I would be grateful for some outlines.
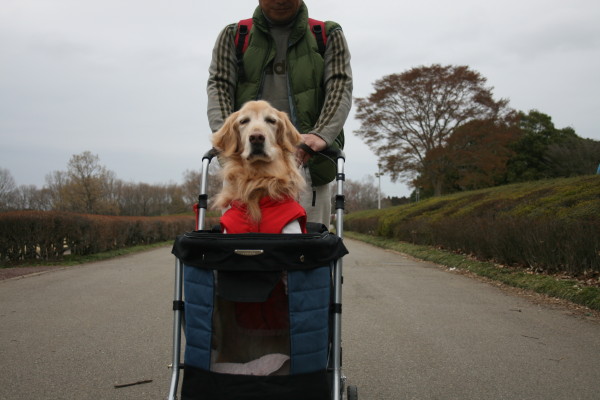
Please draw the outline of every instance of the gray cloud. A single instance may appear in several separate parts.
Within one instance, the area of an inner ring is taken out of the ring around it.
[[[225,25],[250,16],[257,2],[244,0],[213,2],[152,0],[104,1],[54,0],[8,0],[0,15],[0,167],[9,169],[19,184],[43,185],[45,173],[64,168],[70,156],[88,150],[99,155],[101,162],[123,179],[156,183],[180,180],[185,169],[199,169],[201,154],[209,147],[205,92],[208,65],[215,36]],[[600,139],[595,113],[599,106],[600,81],[596,77],[599,66],[600,4],[593,0],[527,0],[507,0],[496,4],[471,0],[429,0],[409,3],[392,0],[374,0],[367,3],[356,0],[306,0],[313,17],[341,22],[352,50],[356,97],[367,96],[375,79],[413,67],[432,63],[468,65],[483,74],[497,97],[509,98],[513,107],[526,111],[535,108],[552,116],[557,127],[572,125],[581,136]],[[350,179],[361,180],[364,175],[376,172],[377,161],[357,138],[349,137],[347,173]],[[383,180],[384,191],[389,194],[408,194],[406,187]],[[359,128],[359,123],[351,117],[347,125],[347,133]]]

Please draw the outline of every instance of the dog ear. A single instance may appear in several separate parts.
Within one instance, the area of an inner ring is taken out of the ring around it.
[[[280,146],[285,150],[289,152],[295,152],[298,145],[302,143],[302,139],[301,135],[292,123],[285,112],[279,111],[278,112],[280,123],[278,127],[277,137],[277,141]]]
[[[237,121],[239,111],[231,114],[225,121],[222,127],[212,135],[211,139],[213,147],[220,151],[221,155],[225,157],[229,157],[239,152],[240,147],[239,128]]]

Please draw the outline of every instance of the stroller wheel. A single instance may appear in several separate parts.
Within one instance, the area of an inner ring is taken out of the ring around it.
[[[347,389],[347,400],[358,400],[358,396],[357,387],[355,386],[348,386]]]

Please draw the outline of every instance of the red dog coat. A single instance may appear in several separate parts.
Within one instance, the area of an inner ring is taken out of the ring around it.
[[[245,204],[237,202],[233,202],[230,209],[227,210],[221,218],[221,228],[228,233],[272,233],[276,234],[281,233],[284,227],[289,223],[295,220],[299,221],[303,233],[306,233],[306,212],[302,206],[296,201],[290,198],[278,201],[265,196],[259,201],[262,217],[258,223],[251,222],[248,217]]]
[[[247,215],[245,204],[237,202],[232,203],[231,208],[226,211],[221,218],[221,228],[229,234],[244,233],[281,233],[284,227],[291,222],[298,220],[302,232],[306,234],[306,213],[303,207],[297,202],[290,198],[279,201],[266,197],[260,200],[261,220],[257,223],[250,221]],[[252,330],[271,331],[285,329],[289,327],[288,311],[287,306],[288,302],[284,284],[281,279],[277,284],[266,302],[235,302],[235,309],[236,321],[243,328]]]

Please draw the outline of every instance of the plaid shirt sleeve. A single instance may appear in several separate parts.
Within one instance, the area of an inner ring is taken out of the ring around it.
[[[320,116],[311,132],[325,140],[329,146],[341,131],[348,116],[351,108],[353,84],[351,67],[350,62],[350,54],[346,40],[341,29],[331,31],[328,38],[326,50],[324,55],[325,65],[324,79],[325,83],[326,95],[324,104]]]
[[[217,38],[212,54],[212,58],[209,70],[209,77],[207,86],[208,102],[207,113],[210,127],[212,132],[216,132],[223,124],[226,118],[233,112],[234,104],[235,89],[237,80],[237,63],[235,51],[234,39],[236,24],[232,24],[223,29]]]

